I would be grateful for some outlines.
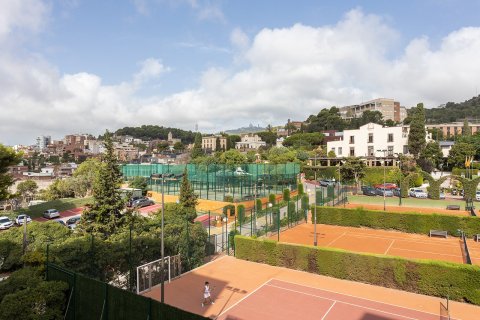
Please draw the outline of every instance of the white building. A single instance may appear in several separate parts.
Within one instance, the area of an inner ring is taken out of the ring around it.
[[[361,157],[384,156],[376,150],[387,150],[387,155],[393,156],[396,153],[408,154],[408,138],[409,126],[383,127],[381,125],[373,123],[369,123],[357,129],[344,131],[342,140],[327,142],[327,151],[334,151],[337,157],[348,157],[350,156]]]
[[[246,134],[241,136],[241,140],[240,142],[236,142],[235,148],[238,149],[242,150],[255,149],[255,150],[262,146],[266,146],[266,142],[261,140],[261,138],[256,134]]]
[[[36,140],[36,146],[37,150],[41,152],[42,151],[46,149],[47,147],[51,142],[52,141],[51,136],[38,136]]]
[[[450,151],[455,143],[454,141],[440,141],[439,144],[441,150],[444,158],[447,158],[449,155]]]

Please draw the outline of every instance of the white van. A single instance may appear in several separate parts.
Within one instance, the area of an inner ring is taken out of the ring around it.
[[[43,217],[48,218],[46,219],[59,218],[60,216],[60,214],[58,210],[56,209],[49,209],[43,212]]]

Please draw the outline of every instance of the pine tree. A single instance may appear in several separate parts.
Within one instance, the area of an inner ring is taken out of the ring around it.
[[[194,159],[196,158],[204,155],[204,153],[202,149],[202,137],[200,133],[198,133],[195,135],[195,139],[193,149],[191,154],[191,158]]]
[[[194,192],[188,179],[188,172],[186,166],[185,168],[180,188],[180,192],[179,199],[181,205],[188,211],[188,215],[187,219],[190,221],[194,220],[196,216],[196,206],[198,203],[198,196]]]
[[[118,229],[124,226],[130,216],[129,213],[122,214],[125,207],[125,201],[118,190],[121,186],[122,180],[120,169],[114,152],[111,134],[107,131],[104,138],[105,153],[102,158],[102,163],[93,187],[93,195],[94,201],[92,205],[83,212],[81,223],[81,228],[89,233],[99,233],[105,236],[111,235]]]
[[[423,103],[419,103],[415,109],[413,114],[411,118],[409,135],[408,136],[408,145],[409,151],[413,156],[417,160],[420,153],[426,145],[426,139],[425,134],[426,136],[425,125],[425,111],[423,105]]]

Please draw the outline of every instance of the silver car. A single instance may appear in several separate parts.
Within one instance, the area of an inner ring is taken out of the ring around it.
[[[49,209],[43,212],[43,217],[48,219],[59,218],[60,216],[60,214],[58,210],[56,209]]]
[[[9,217],[3,216],[1,217],[0,218],[0,230],[4,230],[8,229],[14,225],[13,221],[8,218]]]

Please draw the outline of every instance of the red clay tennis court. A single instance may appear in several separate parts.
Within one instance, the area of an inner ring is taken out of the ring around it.
[[[317,319],[334,320],[346,319],[355,320],[378,320],[382,319],[401,320],[407,319],[430,320],[448,319],[448,313],[446,309],[436,314],[429,313],[374,301],[338,293],[279,280],[272,279],[230,308],[224,311],[217,319],[221,320],[246,319],[254,320],[267,319],[285,320],[299,318],[303,320]]]
[[[426,235],[412,234],[393,231],[327,225],[317,224],[317,246],[343,249],[351,251],[405,257],[405,258],[438,260],[459,263],[466,263],[463,243],[459,238],[453,237],[444,238],[440,237],[430,237]],[[301,224],[280,233],[280,241],[283,242],[313,245],[314,239],[314,228],[313,224]],[[467,241],[470,251],[470,255],[474,264],[480,265],[480,242]],[[270,238],[276,240],[277,236],[275,235]]]
[[[420,319],[444,319],[446,300],[441,298],[433,297],[351,281],[337,279],[319,275],[237,259],[231,256],[224,256],[184,274],[166,285],[165,302],[173,306],[214,319],[244,320],[257,319],[321,319],[338,320],[351,319],[355,320]],[[460,302],[450,301],[450,314],[452,319],[479,320],[480,307]],[[203,295],[203,285],[206,280],[210,283],[215,304],[202,307]],[[154,286],[151,291],[142,294],[160,300],[160,286]]]

